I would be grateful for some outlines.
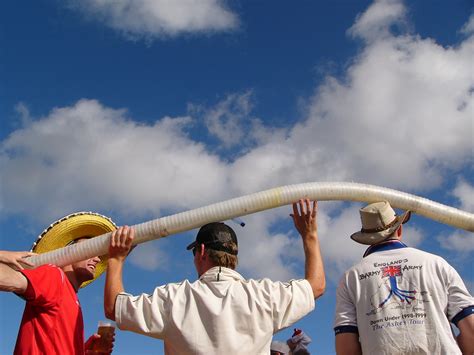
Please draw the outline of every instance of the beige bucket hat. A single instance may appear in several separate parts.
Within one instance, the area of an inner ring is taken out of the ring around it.
[[[397,230],[400,225],[406,223],[410,218],[411,212],[407,211],[398,216],[387,201],[383,201],[370,204],[359,210],[362,224],[362,229],[358,232],[354,233],[350,237],[355,241],[362,244],[371,245],[376,244],[386,239]]]

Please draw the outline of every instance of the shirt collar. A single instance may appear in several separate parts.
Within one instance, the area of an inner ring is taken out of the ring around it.
[[[199,280],[204,281],[219,281],[240,280],[245,280],[240,274],[233,270],[229,268],[218,266],[214,267],[213,267],[200,276]]]
[[[384,251],[402,248],[408,247],[405,244],[398,240],[389,240],[371,246],[366,250],[363,256],[364,257],[365,257],[375,252],[379,252]]]

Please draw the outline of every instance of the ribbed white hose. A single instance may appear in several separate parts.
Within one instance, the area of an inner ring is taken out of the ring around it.
[[[193,229],[214,221],[222,221],[289,204],[303,198],[320,201],[339,200],[371,203],[386,200],[395,208],[412,211],[412,212],[451,226],[474,232],[474,214],[470,213],[423,198],[410,194],[387,188],[364,184],[343,182],[313,182],[279,187],[229,200],[135,225],[135,237],[134,244],[137,244]],[[88,240],[53,251],[28,258],[36,266],[49,263],[63,266],[99,255],[105,255],[108,251],[109,239],[111,232]]]

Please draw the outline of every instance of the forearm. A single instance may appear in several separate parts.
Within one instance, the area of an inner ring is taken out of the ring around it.
[[[0,262],[0,291],[9,292],[14,292],[18,294],[23,294],[26,290],[28,281],[24,275],[19,272],[14,270],[9,266]]]
[[[124,291],[123,283],[122,278],[122,273],[124,260],[114,259],[116,258],[110,258],[108,261],[106,277],[106,281],[104,291],[104,310],[106,317],[112,320],[115,320],[115,304],[116,298],[118,294]]]
[[[312,235],[314,236],[304,238],[303,245],[304,243],[305,261],[305,277],[309,282],[313,290],[314,297],[315,299],[321,296],[324,292],[326,284],[325,277],[324,267],[322,258],[320,250],[319,241],[317,234]]]
[[[305,256],[305,278],[310,283],[313,293],[315,299],[321,296],[325,289],[325,278],[323,262],[321,255],[317,230],[317,201],[313,201],[312,206],[309,199],[302,199],[297,202],[293,203],[293,214],[289,214],[293,219],[295,227],[298,231],[302,238]]]

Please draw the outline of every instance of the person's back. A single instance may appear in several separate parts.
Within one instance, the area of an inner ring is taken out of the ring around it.
[[[356,265],[346,272],[342,281],[347,285],[341,289],[351,299],[357,311],[356,318],[363,354],[461,354],[460,350],[453,336],[449,321],[466,307],[470,306],[469,300],[449,296],[454,294],[448,291],[457,288],[463,290],[466,295],[468,294],[456,271],[440,257],[412,248],[406,247],[390,249],[386,244],[394,244],[399,242],[389,242],[384,245],[389,250],[373,252]],[[338,312],[339,318],[336,323],[342,322],[345,316],[342,307]]]
[[[337,291],[335,326],[337,354],[461,354],[461,350],[471,354],[474,331],[474,301],[457,272],[441,257],[408,247],[402,241],[402,224],[407,222],[410,216],[409,212],[397,216],[387,201],[370,204],[360,210],[362,229],[350,236],[357,243],[369,245],[361,261],[346,272],[339,283]],[[450,321],[460,329],[460,335],[456,339],[451,329]]]
[[[296,227],[300,233],[305,247],[305,278],[288,282],[274,282],[267,279],[259,280],[246,280],[236,271],[238,247],[237,239],[234,230],[222,223],[210,223],[200,228],[195,241],[186,248],[193,251],[194,264],[200,280],[193,282],[185,281],[157,287],[152,294],[133,296],[124,292],[122,280],[122,270],[124,261],[130,250],[133,239],[133,229],[122,227],[112,234],[109,250],[109,258],[104,301],[105,314],[109,318],[115,320],[119,329],[132,331],[164,340],[166,354],[268,354],[273,334],[279,330],[290,325],[314,309],[314,300],[324,292],[325,281],[316,224],[316,202],[311,209],[310,201],[299,201],[300,211],[295,203],[293,217]]]
[[[314,301],[307,281],[300,280],[288,283],[274,282],[268,279],[258,280],[246,280],[238,273],[225,267],[214,267],[202,275],[199,280],[192,283],[187,281],[171,284],[156,288],[152,295],[142,295],[130,298],[123,298],[119,295],[117,301],[121,316],[117,321],[122,329],[144,334],[164,340],[167,354],[180,354],[184,353],[201,354],[217,353],[222,354],[259,354],[267,353],[271,342],[273,333],[292,324],[314,307]],[[145,302],[149,302],[149,312],[135,312],[138,303],[140,308]],[[167,312],[165,323],[161,313]]]

